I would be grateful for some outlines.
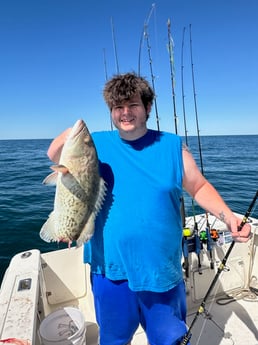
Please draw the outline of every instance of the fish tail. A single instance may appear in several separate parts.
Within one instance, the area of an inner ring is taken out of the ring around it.
[[[54,216],[54,212],[51,212],[48,219],[47,220],[43,225],[41,229],[40,234],[41,239],[47,242],[57,241],[59,240],[55,232]]]

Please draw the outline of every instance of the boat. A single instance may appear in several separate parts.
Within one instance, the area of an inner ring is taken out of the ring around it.
[[[187,273],[185,265],[186,257],[182,257],[182,266],[185,276],[188,309],[187,324],[190,325],[198,312],[199,315],[191,331],[191,345],[240,345],[244,344],[257,345],[258,341],[258,240],[258,219],[250,217],[246,220],[251,224],[252,238],[246,243],[240,243],[236,242],[220,275],[206,302],[205,307],[200,314],[200,306],[210,286],[221,267],[221,263],[232,243],[232,238],[224,223],[210,214],[201,214],[186,218],[188,252],[187,259]],[[81,326],[85,330],[82,336],[75,341],[68,344],[78,344],[97,345],[99,337],[98,326],[95,318],[94,305],[90,282],[90,265],[82,263],[83,247],[72,247],[41,253],[37,248],[16,254],[11,260],[3,279],[0,292],[0,343],[31,345],[50,344],[65,344],[68,342],[54,340],[47,340],[43,337],[42,325],[54,326],[55,320],[52,316],[67,310],[77,310],[83,317],[84,322],[75,328],[76,333]],[[206,230],[207,218],[212,231],[216,234],[212,239],[212,246],[207,246],[207,238],[203,237],[200,253],[196,253],[194,246],[194,230],[197,222],[200,239]],[[132,345],[143,345],[148,343],[143,329],[139,326],[132,340]],[[68,326],[63,324],[61,320],[58,324],[60,328]],[[66,332],[59,329],[59,335]],[[66,337],[68,341],[72,332]]]

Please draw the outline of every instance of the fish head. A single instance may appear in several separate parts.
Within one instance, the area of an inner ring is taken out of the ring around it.
[[[85,123],[82,119],[80,119],[76,121],[76,122],[69,133],[64,145],[63,150],[64,156],[62,153],[61,159],[66,157],[69,156],[70,158],[74,158],[79,157],[85,154],[85,150],[86,148],[94,145],[89,131]]]

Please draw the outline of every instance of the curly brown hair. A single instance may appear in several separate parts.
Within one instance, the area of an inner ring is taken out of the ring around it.
[[[153,103],[153,100],[155,96],[153,91],[146,79],[133,73],[127,73],[125,74],[118,74],[116,75],[106,83],[103,92],[104,99],[108,106],[110,110],[116,105],[120,104],[124,101],[129,101],[134,95],[140,95],[141,99],[146,110],[148,105]]]

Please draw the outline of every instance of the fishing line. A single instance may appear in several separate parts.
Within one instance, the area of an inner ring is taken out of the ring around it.
[[[257,276],[253,276],[252,274],[254,262],[254,260],[257,248],[255,245],[255,240],[257,228],[256,226],[255,230],[254,234],[253,234],[251,251],[250,260],[249,270],[248,274],[249,282],[249,289],[257,295],[258,292],[257,287],[258,287]],[[255,287],[253,286],[254,284],[255,286]],[[255,211],[256,207],[254,210]],[[255,225],[257,225],[256,223]]]
[[[252,283],[257,285],[256,281],[257,277],[252,275],[253,268],[255,255],[255,248],[256,248],[255,244],[255,240],[256,232],[257,228],[255,228],[253,235],[251,239],[250,250],[250,257],[248,273],[248,278],[247,278],[245,287],[236,291],[225,297],[220,298],[215,301],[219,305],[225,305],[236,301],[240,299],[246,300],[247,301],[258,302],[257,295],[258,295],[258,291],[256,288],[252,287]],[[254,207],[253,212],[253,214],[256,208],[257,207]]]
[[[235,242],[233,238],[232,241],[221,263],[218,268],[216,275],[215,275],[201,304],[198,309],[192,322],[188,329],[188,330],[183,339],[180,343],[180,345],[187,345],[187,344],[191,337],[191,331],[198,318],[200,314],[204,313],[206,309],[205,308],[206,302],[210,295],[221,273],[224,269],[228,258],[235,244]],[[255,195],[245,214],[239,227],[238,226],[238,231],[241,231],[243,227],[246,223],[250,214],[251,213],[254,206],[258,197],[258,190],[257,190]]]
[[[210,311],[212,308],[214,304],[214,301],[212,301],[212,302],[209,306],[208,310],[206,310],[204,311],[205,317],[205,319],[202,325],[200,332],[196,341],[196,345],[198,345],[200,341],[202,335],[206,326],[206,324],[208,320],[212,322],[215,326],[216,327],[220,330],[224,338],[225,333],[224,329],[216,322],[215,322],[210,313]],[[215,294],[216,295],[219,288],[219,285],[217,284],[214,295]]]
[[[211,310],[214,303],[214,301],[212,301],[212,302],[209,306],[208,310],[206,310],[204,311],[205,315],[205,319],[202,326],[197,339],[196,340],[196,345],[198,345],[200,341],[202,335],[205,327],[208,320],[212,322],[215,326],[216,327],[220,330],[223,335],[225,334],[224,329],[216,322],[215,322],[210,313],[210,309]],[[219,288],[219,284],[218,286],[217,284],[214,295],[215,293],[215,296]],[[191,315],[193,315],[192,313]]]

